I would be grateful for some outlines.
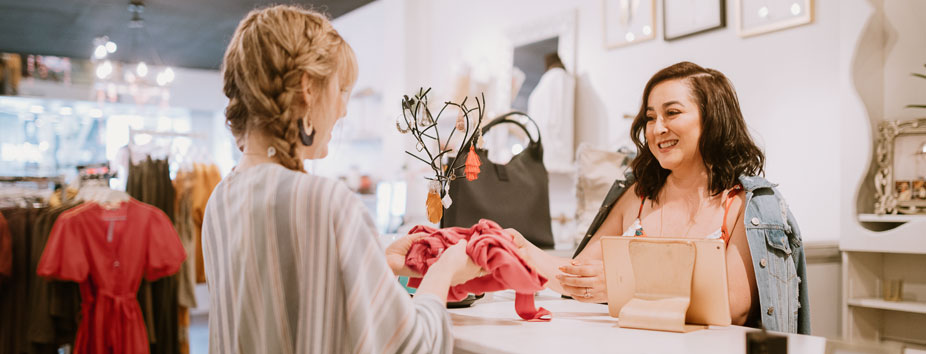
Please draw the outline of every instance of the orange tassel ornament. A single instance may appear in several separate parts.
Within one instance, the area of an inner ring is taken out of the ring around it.
[[[443,208],[439,194],[433,192],[429,192],[426,203],[427,209],[427,216],[429,221],[436,224],[440,223],[442,216],[442,212]]]
[[[473,181],[477,179],[480,172],[480,167],[481,163],[478,156],[474,150],[474,148],[471,144],[470,150],[465,163],[465,168],[464,170],[467,181]]]
[[[429,185],[429,191],[427,197],[426,204],[427,216],[429,221],[435,224],[439,224],[442,217],[443,207],[439,192],[440,190],[440,184],[433,180]]]

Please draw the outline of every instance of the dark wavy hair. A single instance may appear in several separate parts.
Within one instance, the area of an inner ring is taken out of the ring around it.
[[[764,173],[765,156],[752,140],[745,123],[733,85],[721,72],[711,69],[707,69],[690,62],[681,62],[658,71],[646,84],[643,94],[641,107],[631,126],[631,137],[639,152],[631,164],[636,181],[635,192],[640,196],[644,196],[655,201],[670,172],[661,166],[646,143],[644,133],[647,124],[646,113],[650,93],[657,84],[670,80],[681,79],[687,83],[690,89],[691,96],[697,103],[701,117],[702,130],[698,145],[708,176],[708,186],[712,195],[718,195],[738,184],[738,176],[743,175],[753,176]]]

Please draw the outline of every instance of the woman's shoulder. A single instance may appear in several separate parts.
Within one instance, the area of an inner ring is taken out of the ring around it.
[[[742,175],[739,177],[739,181],[745,191],[750,192],[754,192],[758,190],[765,189],[769,190],[770,193],[778,193],[774,190],[777,185],[769,181],[762,176],[757,175],[753,176],[746,175]]]
[[[771,182],[762,176],[751,176],[741,175],[739,179],[740,184],[746,192],[752,194],[752,200],[758,201],[763,200],[767,200],[784,201],[784,197],[781,191],[777,188],[779,184]]]
[[[754,215],[746,215],[747,219],[754,223],[753,218],[767,224],[774,222],[786,225],[790,222],[789,218],[790,210],[787,202],[784,196],[777,188],[778,184],[773,183],[761,176],[741,176],[740,181],[747,193],[751,193],[751,197],[747,201],[753,208],[747,208],[747,214],[750,214],[749,210],[752,210]]]
[[[323,176],[313,175],[312,174],[293,171],[287,169],[287,171],[293,174],[293,177],[297,183],[306,188],[298,188],[298,190],[310,195],[317,198],[321,198],[329,202],[333,202],[348,201],[356,196],[342,181]],[[309,197],[308,195],[302,197]]]
[[[234,172],[219,184],[226,185],[230,188],[262,189],[280,196],[279,191],[284,190],[290,193],[282,195],[291,197],[294,202],[308,200],[327,203],[347,201],[355,195],[348,189],[344,183],[334,179],[298,171],[294,171],[277,164],[264,164],[239,172]]]

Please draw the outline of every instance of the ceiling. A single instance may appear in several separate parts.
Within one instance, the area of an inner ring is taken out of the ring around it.
[[[94,37],[106,35],[119,46],[112,58],[121,61],[136,61],[140,57],[154,57],[155,50],[163,65],[218,70],[227,44],[238,22],[252,9],[282,1],[212,0],[146,0],[142,15],[146,34],[129,28],[131,14],[128,9],[129,0],[0,0],[0,52],[48,55],[87,59],[92,55]],[[328,14],[334,19],[374,0],[315,0],[295,2]],[[156,64],[156,59],[147,59]]]

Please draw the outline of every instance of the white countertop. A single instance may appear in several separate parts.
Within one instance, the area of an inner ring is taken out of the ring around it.
[[[745,353],[745,333],[756,329],[736,326],[720,327],[716,326],[687,333],[677,333],[619,328],[618,319],[608,316],[607,305],[583,303],[573,300],[560,299],[557,293],[546,290],[534,299],[537,307],[544,307],[554,313],[551,322],[528,322],[520,319],[514,309],[514,293],[510,291],[491,293],[468,308],[450,310],[455,340],[455,352],[460,353],[693,353]],[[826,342],[823,337],[788,334],[788,353],[824,353]]]

